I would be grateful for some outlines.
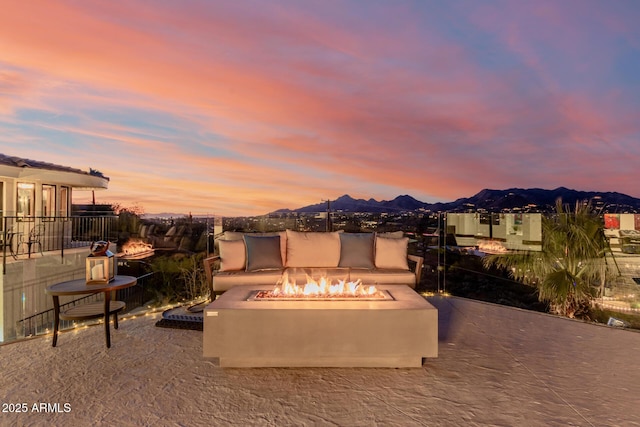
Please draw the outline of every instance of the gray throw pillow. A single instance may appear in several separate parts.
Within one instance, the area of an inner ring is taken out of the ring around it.
[[[374,261],[374,233],[340,233],[341,252],[339,266],[340,267],[364,268],[371,269],[375,268]]]
[[[252,236],[244,234],[247,258],[246,271],[253,271],[267,269],[279,269],[283,268],[282,259],[280,249],[280,236]]]

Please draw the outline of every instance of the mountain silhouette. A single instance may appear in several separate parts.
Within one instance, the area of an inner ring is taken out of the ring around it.
[[[562,187],[551,190],[536,188],[529,189],[513,188],[504,190],[484,189],[471,197],[458,199],[452,202],[428,203],[422,202],[409,195],[401,195],[391,200],[376,201],[375,199],[355,199],[346,194],[330,202],[330,208],[331,212],[388,213],[395,213],[408,212],[419,210],[431,211],[456,212],[473,211],[481,209],[495,212],[512,210],[517,209],[538,212],[546,212],[554,210],[555,204],[558,197],[562,199],[563,204],[574,205],[578,202],[592,201],[593,205],[605,212],[640,212],[640,199],[616,192],[599,192],[574,190]],[[306,213],[327,212],[327,201],[295,209],[281,209],[273,213]]]

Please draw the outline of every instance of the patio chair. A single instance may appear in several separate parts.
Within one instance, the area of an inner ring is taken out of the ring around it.
[[[15,225],[12,225],[6,229],[8,230],[0,231],[0,246],[2,249],[2,253],[5,254],[8,247],[10,253],[14,259],[17,259],[17,255],[13,245],[13,240],[15,235],[18,234],[15,230]]]
[[[42,223],[33,227],[30,231],[26,240],[24,240],[22,233],[20,236],[21,241],[19,245],[22,244],[26,244],[28,251],[28,256],[31,257],[32,247],[35,245],[37,245],[42,256],[43,256],[43,251],[42,238],[45,232],[45,227]]]

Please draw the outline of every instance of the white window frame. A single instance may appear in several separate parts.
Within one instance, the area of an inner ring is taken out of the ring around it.
[[[70,210],[71,202],[70,204],[71,196],[71,188],[67,186],[60,186],[60,216],[63,218],[68,218],[70,215]]]
[[[35,193],[36,189],[35,183],[19,182],[17,183],[16,202],[16,216],[26,218],[33,217],[35,214],[35,207],[36,197]]]
[[[46,184],[42,184],[42,217],[53,218],[56,216],[56,185]]]

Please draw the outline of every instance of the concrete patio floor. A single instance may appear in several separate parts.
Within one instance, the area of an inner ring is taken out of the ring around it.
[[[426,360],[422,368],[398,369],[339,368],[287,369],[221,369],[215,359],[202,358],[202,332],[154,327],[161,314],[122,320],[118,331],[112,329],[112,348],[105,349],[103,328],[98,326],[60,334],[57,348],[51,348],[51,335],[0,346],[0,359],[2,408],[0,425],[61,425],[72,426],[105,425],[131,426],[146,425],[171,426],[240,425],[450,426],[455,425],[480,426],[640,426],[640,333],[584,323],[538,313],[450,297],[428,298],[439,309],[440,339],[439,358]],[[25,403],[27,412],[16,413],[13,405]]]

